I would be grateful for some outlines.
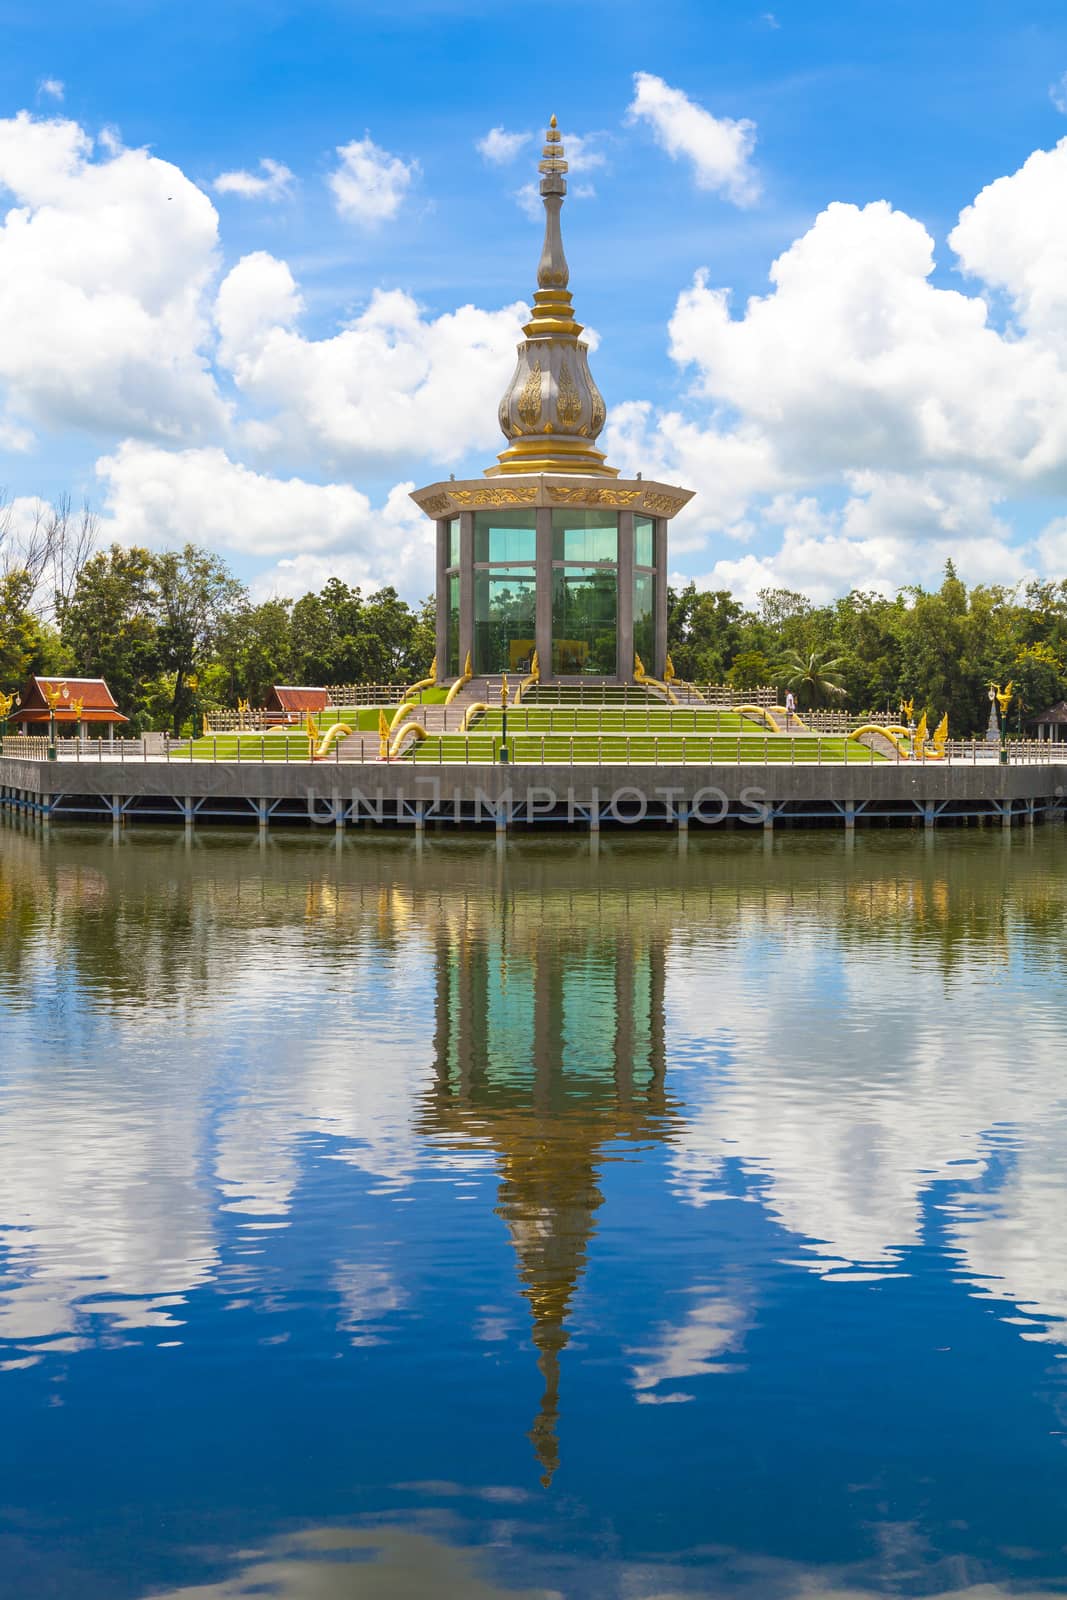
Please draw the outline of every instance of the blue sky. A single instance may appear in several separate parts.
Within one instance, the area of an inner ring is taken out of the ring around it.
[[[777,581],[817,594],[935,577],[948,553],[973,580],[1067,572],[1067,163],[1066,13],[1061,5],[740,3],[597,4],[519,11],[483,3],[31,5],[0,3],[0,473],[19,525],[33,497],[88,496],[107,536],[166,545],[188,536],[215,546],[261,592],[296,592],[334,570],[363,583],[393,581],[414,598],[430,584],[426,534],[404,486],[483,469],[496,455],[495,402],[510,376],[521,302],[532,292],[540,231],[518,193],[535,177],[541,127],[554,110],[575,159],[564,220],[577,312],[600,340],[592,365],[609,404],[608,458],[624,469],[660,473],[699,492],[675,539],[674,571],[753,595]]]

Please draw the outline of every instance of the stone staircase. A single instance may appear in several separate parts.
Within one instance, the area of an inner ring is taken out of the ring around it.
[[[417,706],[405,721],[422,725],[430,737],[458,731],[464,716],[470,706],[481,701],[493,706],[500,706],[501,678],[474,678],[462,688],[451,704],[447,706],[441,704]],[[342,741],[339,754],[340,761],[377,760],[379,745],[377,734],[364,733]],[[513,694],[520,680],[509,678],[509,688]]]

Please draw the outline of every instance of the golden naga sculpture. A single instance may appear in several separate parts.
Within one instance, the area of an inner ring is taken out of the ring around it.
[[[379,753],[379,759],[387,761],[389,754],[390,726],[383,708],[379,713],[378,731],[380,744]]]
[[[421,723],[407,722],[402,728],[388,751],[388,759],[394,759],[404,752],[405,748],[425,740],[429,737],[427,730]]]
[[[471,652],[468,650],[465,661],[463,672],[460,677],[455,680],[449,689],[445,702],[446,706],[450,705],[462,689],[473,678],[473,673]]]
[[[488,712],[490,708],[485,701],[476,701],[466,708],[457,731],[461,734],[469,732],[475,721],[481,716]]]
[[[948,713],[945,712],[933,735],[933,741],[943,755],[949,738],[949,724]]]
[[[432,660],[427,676],[413,684],[405,690],[403,699],[407,700],[420,691],[437,686],[438,660],[436,653]]]
[[[405,719],[416,712],[418,708],[417,703],[406,699],[398,707],[389,724],[389,734],[393,735]]]
[[[742,718],[747,717],[755,721],[769,731],[776,734],[782,731],[781,727],[774,713],[770,708],[758,706],[753,704],[743,704],[734,708]]]
[[[319,760],[324,759],[340,741],[350,736],[354,731],[351,725],[344,723],[336,723],[329,728],[318,744],[314,754],[314,759]]]
[[[679,703],[676,695],[668,684],[652,677],[647,673],[640,655],[635,651],[634,662],[634,677],[635,683],[643,687],[660,691],[671,705],[675,705]]]

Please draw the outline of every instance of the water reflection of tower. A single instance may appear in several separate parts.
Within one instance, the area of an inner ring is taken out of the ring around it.
[[[436,952],[436,1074],[426,1110],[425,1132],[497,1151],[501,1175],[497,1213],[508,1227],[518,1260],[521,1285],[533,1315],[533,1338],[544,1383],[542,1402],[530,1434],[548,1486],[559,1461],[557,1429],[561,1353],[568,1341],[567,1319],[603,1198],[597,1177],[607,1144],[664,1138],[673,1110],[664,1090],[664,980],[666,933],[655,928],[655,902],[641,902],[652,922],[615,918],[591,895],[587,919],[569,895],[562,924],[551,920],[551,906],[536,894],[494,907],[480,900],[438,937]]]

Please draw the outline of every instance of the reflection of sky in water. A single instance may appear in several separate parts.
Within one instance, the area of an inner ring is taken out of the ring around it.
[[[1047,1594],[1067,1584],[1067,1241],[1063,836],[910,838],[787,836],[768,855],[760,839],[603,841],[599,857],[561,841],[512,845],[502,861],[489,842],[374,840],[234,840],[60,833],[49,845],[5,826],[0,851],[0,1595],[341,1597],[438,1593],[644,1597],[692,1594]]]

